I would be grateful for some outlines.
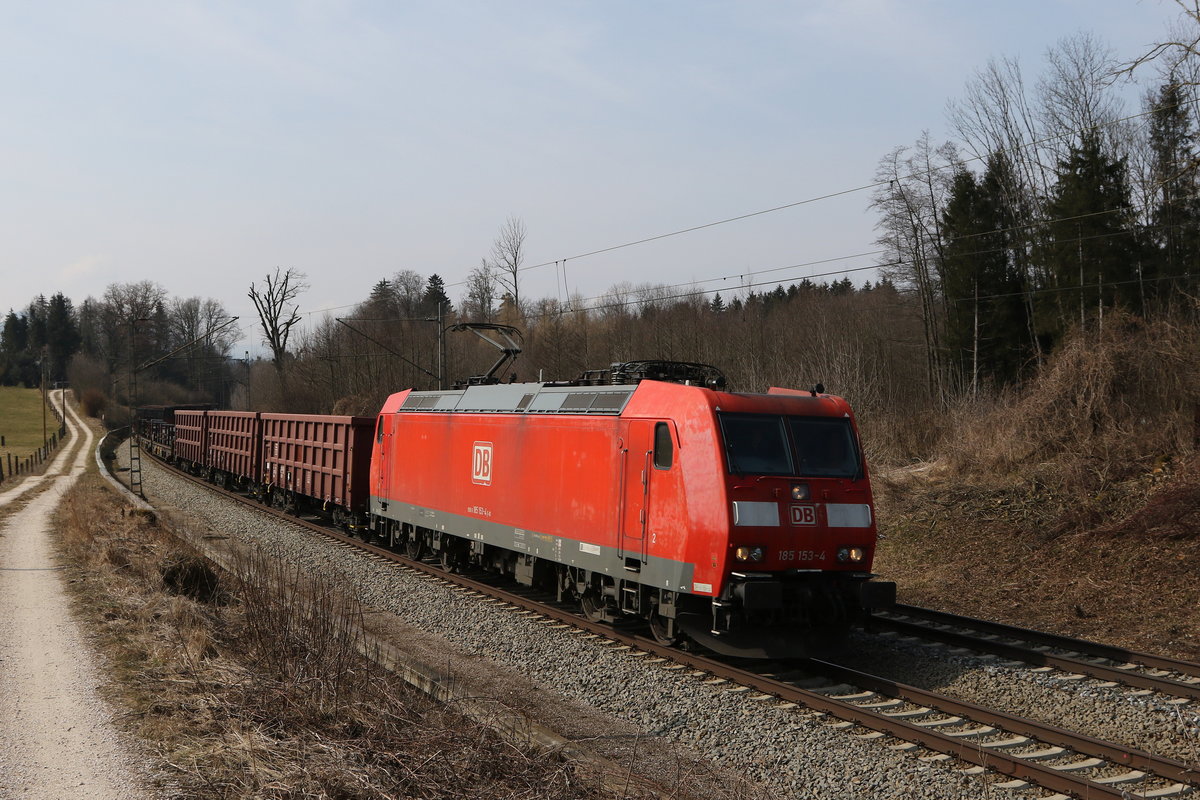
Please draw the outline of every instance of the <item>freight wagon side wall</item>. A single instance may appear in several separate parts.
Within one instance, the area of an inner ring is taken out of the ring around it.
[[[180,459],[206,467],[207,433],[207,412],[199,410],[177,410],[174,415],[175,423],[175,456]]]
[[[374,419],[362,417],[309,415],[261,414],[262,443],[261,470],[263,482],[287,489],[322,502],[345,507],[353,511],[366,511],[369,494],[369,465]]]
[[[208,412],[208,442],[207,449],[209,465],[235,475],[254,480],[259,480],[261,451],[260,438],[260,421],[258,412]]]

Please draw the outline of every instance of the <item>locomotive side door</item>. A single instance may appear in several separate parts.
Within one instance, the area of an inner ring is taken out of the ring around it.
[[[376,474],[376,482],[372,489],[372,494],[387,499],[389,494],[388,480],[392,455],[391,451],[393,419],[394,415],[380,414],[377,420],[375,438],[374,459]]]
[[[646,533],[649,522],[652,444],[653,422],[632,420],[624,425],[620,457],[622,473],[620,522],[621,528],[618,538],[618,550],[627,570],[637,572],[646,559]]]

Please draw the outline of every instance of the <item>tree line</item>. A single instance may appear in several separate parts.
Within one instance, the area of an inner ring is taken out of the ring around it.
[[[377,278],[350,312],[301,325],[306,277],[295,269],[277,268],[248,287],[268,359],[240,361],[230,349],[241,336],[218,301],[173,297],[152,281],[117,284],[75,306],[61,293],[8,313],[0,342],[0,380],[35,385],[43,365],[52,379],[99,386],[116,402],[127,399],[130,367],[164,359],[140,377],[143,402],[205,401],[228,407],[301,412],[374,413],[388,393],[407,388],[430,389],[483,373],[499,354],[478,338],[451,330],[459,322],[485,322],[515,327],[524,351],[502,380],[563,380],[622,361],[651,358],[706,362],[724,369],[735,391],[762,391],[772,385],[806,388],[818,382],[851,399],[862,414],[918,420],[964,397],[1021,385],[1073,327],[1098,325],[1116,309],[1135,315],[1196,315],[1196,274],[1200,264],[1200,201],[1196,80],[1200,61],[1184,31],[1159,53],[1159,71],[1137,110],[1122,108],[1114,81],[1123,68],[1103,45],[1084,33],[1063,41],[1048,53],[1045,72],[1030,87],[1017,62],[992,61],[969,80],[963,97],[949,104],[955,140],[936,144],[928,134],[882,158],[871,206],[878,212],[882,278],[857,285],[847,276],[826,284],[807,279],[759,291],[742,290],[723,296],[698,286],[618,283],[599,296],[531,297],[519,286],[529,233],[522,219],[510,215],[455,299],[441,276],[407,269]],[[1200,32],[1200,17],[1183,20]]]
[[[1122,66],[1110,49],[1090,35],[1081,33],[1063,40],[1047,53],[1044,71],[1030,86],[1018,61],[993,60],[968,81],[963,97],[949,103],[949,120],[957,139],[936,144],[926,132],[912,145],[895,148],[880,161],[874,198],[886,273],[919,299],[930,395],[944,402],[964,390],[976,395],[984,386],[1012,386],[1036,368],[1073,327],[1102,323],[1105,312],[1117,308],[1145,317],[1192,307],[1200,264],[1200,175],[1197,147],[1197,88],[1200,58],[1185,46],[1162,50],[1153,86],[1144,92],[1139,109],[1127,109],[1120,100]],[[1200,32],[1200,18],[1192,12],[1180,24]],[[1179,41],[1196,39],[1184,30]]]
[[[160,362],[139,376],[147,402],[204,402],[229,403],[237,384],[230,350],[240,335],[221,303],[208,297],[172,298],[161,285],[151,281],[111,284],[99,298],[89,297],[77,305],[61,293],[34,299],[25,309],[8,311],[0,337],[0,384],[39,386],[44,369],[48,383],[68,382],[80,392],[91,389],[116,402],[128,401],[131,369],[154,362]]]

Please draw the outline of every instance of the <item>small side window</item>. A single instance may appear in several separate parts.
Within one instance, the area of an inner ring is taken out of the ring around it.
[[[654,466],[659,469],[670,469],[673,463],[673,442],[671,437],[669,425],[664,422],[658,422],[655,427],[654,448]]]
[[[384,418],[382,414],[378,417],[377,426],[377,433],[376,437],[377,443],[381,443],[383,439],[384,431]]]

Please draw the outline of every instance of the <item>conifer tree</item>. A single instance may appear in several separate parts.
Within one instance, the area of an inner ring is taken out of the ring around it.
[[[958,365],[965,384],[975,391],[985,379],[1005,383],[1016,379],[1029,354],[1025,306],[1021,298],[1025,275],[1017,259],[1019,233],[1015,225],[1016,216],[1006,201],[1005,187],[1010,166],[1006,156],[998,153],[990,156],[982,180],[963,168],[956,173],[943,221],[943,230],[947,238],[942,271],[948,309],[946,339],[951,360]]]
[[[1200,187],[1196,146],[1196,133],[1184,90],[1172,77],[1151,98],[1152,109],[1149,136],[1151,156],[1150,175],[1154,196],[1148,238],[1154,249],[1153,258],[1145,265],[1139,287],[1143,294],[1152,294],[1178,284],[1177,276],[1195,272],[1200,265]],[[1159,277],[1168,278],[1165,286],[1154,279]]]
[[[52,296],[48,302],[46,322],[47,334],[48,376],[51,381],[66,380],[66,368],[70,359],[80,348],[82,341],[71,301],[60,292]]]
[[[436,315],[439,304],[441,305],[445,314],[449,315],[452,309],[452,305],[448,296],[445,291],[445,285],[443,279],[435,273],[428,278],[424,295],[422,301],[425,313],[432,315]]]
[[[1088,131],[1070,149],[1066,157],[1059,165],[1058,176],[1047,205],[1049,236],[1042,253],[1055,299],[1052,314],[1043,314],[1039,320],[1039,332],[1054,340],[1067,326],[1119,301],[1137,310],[1141,310],[1137,277],[1140,251],[1127,178],[1126,162],[1107,151],[1100,133]]]

